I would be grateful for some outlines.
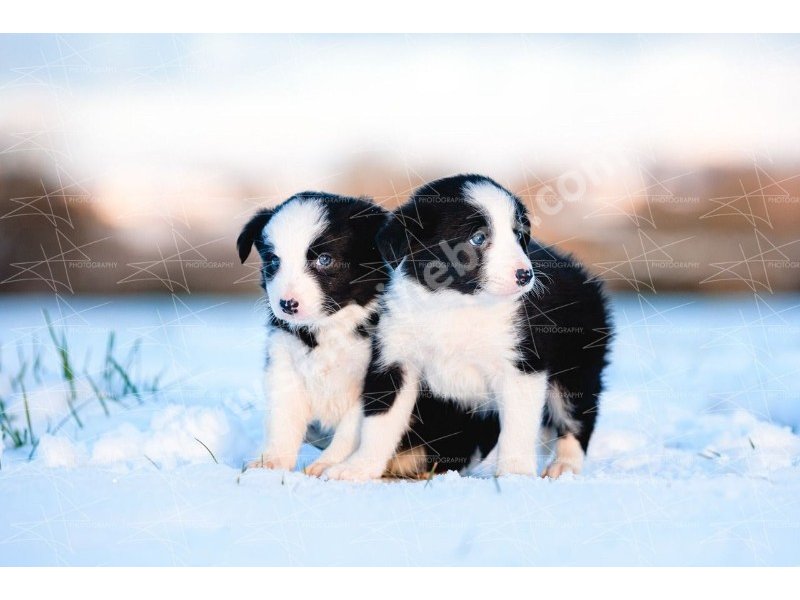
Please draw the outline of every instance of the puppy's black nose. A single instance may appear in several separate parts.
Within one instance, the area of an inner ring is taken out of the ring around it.
[[[533,277],[532,271],[529,269],[517,269],[516,272],[516,282],[518,286],[522,287],[526,285],[530,282]]]
[[[279,302],[282,311],[288,315],[292,315],[298,312],[299,302],[292,298],[290,299],[281,299]]]

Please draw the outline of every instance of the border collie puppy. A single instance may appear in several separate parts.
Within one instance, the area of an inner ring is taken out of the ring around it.
[[[293,470],[303,438],[324,450],[319,458],[305,469],[307,474],[318,476],[329,466],[345,460],[358,446],[362,412],[361,398],[372,350],[372,336],[378,317],[377,297],[389,278],[375,238],[389,213],[366,200],[315,192],[305,192],[295,195],[273,209],[261,210],[245,225],[237,241],[239,257],[244,263],[254,245],[261,258],[261,286],[265,291],[269,319],[265,388],[268,398],[265,451],[248,466]],[[479,417],[422,392],[405,433],[381,468],[389,475],[406,477],[469,466],[473,459],[485,456],[495,446],[499,430],[498,420]]]
[[[364,200],[316,192],[303,192],[292,197],[273,209],[260,210],[244,227],[237,241],[239,257],[243,263],[254,245],[261,258],[261,286],[265,291],[269,320],[265,387],[268,397],[265,451],[249,466],[292,470],[308,427],[315,422],[325,431],[336,431],[319,459],[306,468],[307,473],[319,476],[328,466],[346,459],[357,446],[362,415],[360,397],[371,352],[368,328],[375,315],[377,289],[382,288],[387,276],[374,239],[387,214],[382,208]]]
[[[407,203],[396,210],[378,234],[377,243],[392,272],[384,295],[363,395],[364,413],[359,448],[344,462],[327,469],[326,476],[335,479],[362,480],[380,476],[406,430],[420,391],[428,390],[442,402],[453,403],[469,411],[489,412],[499,418],[500,431],[496,449],[496,474],[534,474],[536,470],[536,446],[543,423],[542,437],[555,442],[555,457],[542,475],[555,478],[568,469],[578,474],[595,424],[610,327],[602,287],[570,258],[531,240],[527,212],[519,199],[491,179],[476,175],[462,175],[434,181],[417,190]]]

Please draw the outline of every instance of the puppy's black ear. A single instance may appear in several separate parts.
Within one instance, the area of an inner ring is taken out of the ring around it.
[[[408,238],[408,233],[405,226],[403,225],[402,218],[391,212],[376,236],[376,245],[384,260],[392,269],[396,269],[399,264],[408,252],[409,247]]]
[[[270,209],[262,209],[255,214],[244,226],[237,240],[237,247],[239,258],[243,264],[251,252],[252,246],[257,238],[261,235],[263,229],[274,214],[274,210]]]

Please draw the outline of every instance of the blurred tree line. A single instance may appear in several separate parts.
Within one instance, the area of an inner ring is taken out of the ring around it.
[[[725,291],[775,292],[800,289],[800,179],[795,168],[747,166],[699,169],[686,174],[664,167],[639,170],[633,180],[621,181],[613,177],[585,182],[564,186],[563,173],[529,175],[514,181],[501,181],[524,200],[535,220],[534,235],[574,253],[613,289],[646,293],[674,291],[720,292]],[[233,245],[240,226],[258,206],[276,204],[282,197],[245,185],[229,190],[230,222],[197,224],[187,223],[125,231],[103,219],[94,191],[44,168],[3,159],[0,163],[0,293],[37,292],[121,294],[151,292],[184,293],[257,293],[257,261],[239,265]],[[369,195],[389,209],[402,202],[415,187],[430,179],[449,174],[430,171],[412,177],[383,163],[350,164],[327,189],[342,194]]]

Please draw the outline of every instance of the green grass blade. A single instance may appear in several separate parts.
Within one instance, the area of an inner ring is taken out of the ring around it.
[[[104,394],[99,388],[94,381],[87,372],[84,372],[84,375],[89,383],[94,393],[101,405],[106,416],[110,416],[110,413],[106,404]]]
[[[112,357],[109,357],[110,363],[113,369],[119,374],[123,381],[125,388],[124,386],[123,396],[129,392],[131,392],[136,397],[140,404],[142,403],[141,395],[139,390],[123,367]]]
[[[24,384],[20,383],[22,391],[27,426],[29,433],[29,437],[32,443],[36,444],[36,439],[34,435],[27,394],[25,389]]]
[[[217,459],[214,454],[207,445],[202,442],[202,441],[195,437],[193,438],[206,449],[216,464],[219,464]]]

